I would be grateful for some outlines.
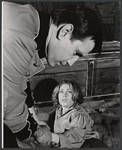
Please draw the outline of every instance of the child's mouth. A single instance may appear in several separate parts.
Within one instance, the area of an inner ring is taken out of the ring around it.
[[[67,102],[67,99],[62,99],[62,102]]]

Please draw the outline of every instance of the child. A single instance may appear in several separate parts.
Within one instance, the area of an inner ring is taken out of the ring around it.
[[[56,107],[54,125],[54,133],[52,133],[52,142],[55,147],[55,145],[62,148],[71,148],[90,147],[107,147],[102,141],[98,140],[99,138],[99,133],[96,131],[92,131],[93,120],[91,119],[89,115],[86,111],[81,105],[82,104],[84,100],[82,92],[79,85],[74,81],[72,80],[64,80],[60,82],[55,88],[52,95],[52,99],[54,102]]]

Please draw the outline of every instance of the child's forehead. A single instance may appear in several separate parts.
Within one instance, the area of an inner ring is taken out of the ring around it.
[[[72,86],[70,83],[63,83],[60,85],[60,89],[62,89],[67,88],[72,90],[73,87]]]

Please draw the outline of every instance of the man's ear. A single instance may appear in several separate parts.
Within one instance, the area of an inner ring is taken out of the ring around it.
[[[75,27],[71,24],[67,24],[60,26],[57,33],[57,37],[60,41],[63,37],[67,36],[71,37],[72,32],[74,28]]]

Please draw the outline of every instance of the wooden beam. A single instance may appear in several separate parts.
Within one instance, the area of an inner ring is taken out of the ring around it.
[[[92,96],[93,90],[93,86],[94,72],[94,61],[93,60],[89,60],[87,63],[87,72],[86,85],[86,96]]]
[[[90,101],[94,101],[103,100],[115,98],[119,98],[120,97],[120,93],[115,93],[113,94],[99,95],[94,96],[84,97],[85,101],[89,102]],[[35,102],[34,106],[35,104],[35,106],[44,105],[48,105],[48,106],[53,104],[53,101],[47,101],[43,102]]]

